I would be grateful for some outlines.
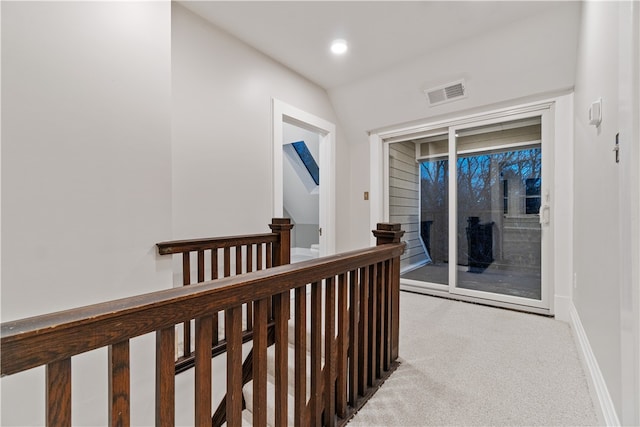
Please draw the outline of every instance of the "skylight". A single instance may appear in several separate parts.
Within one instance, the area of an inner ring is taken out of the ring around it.
[[[299,141],[291,144],[302,162],[312,178],[316,185],[319,185],[319,168],[316,162],[304,141]]]

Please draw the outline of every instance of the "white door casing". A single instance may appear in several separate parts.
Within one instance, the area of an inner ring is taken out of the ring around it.
[[[335,253],[335,134],[335,124],[283,102],[274,98],[272,102],[272,124],[273,132],[272,139],[273,149],[272,153],[273,177],[273,202],[272,211],[274,217],[283,217],[283,124],[288,123],[318,133],[320,137],[319,146],[320,157],[319,162],[320,175],[319,206],[319,224],[322,231],[319,237],[320,255],[323,256]]]

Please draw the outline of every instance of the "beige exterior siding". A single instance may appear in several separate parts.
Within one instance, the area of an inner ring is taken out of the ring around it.
[[[390,222],[397,222],[402,224],[402,228],[405,232],[403,239],[407,244],[407,248],[401,259],[401,269],[416,264],[423,264],[427,259],[420,237],[419,210],[419,166],[415,158],[415,146],[412,142],[392,143],[389,150],[389,216]]]

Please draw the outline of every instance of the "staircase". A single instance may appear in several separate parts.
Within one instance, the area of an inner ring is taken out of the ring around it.
[[[287,425],[295,425],[295,392],[296,394],[295,373],[296,350],[295,341],[295,323],[292,318],[288,321],[287,348],[287,357],[288,363],[287,376],[288,380],[287,385]],[[267,351],[267,397],[266,401],[267,405],[267,426],[276,426],[275,418],[276,408],[275,396],[276,366],[275,346],[270,346]],[[307,401],[311,396],[311,367],[312,363],[311,350],[311,317],[307,315],[307,331],[305,339],[306,343],[304,350],[304,363],[306,371],[304,389],[304,400]],[[243,412],[243,420],[248,421],[247,425],[253,425],[253,379],[243,387],[243,394],[246,404],[246,408]],[[320,358],[320,365],[324,366],[324,345],[321,345]],[[306,293],[307,307],[311,306],[311,294]],[[295,300],[291,299],[291,306],[295,307]],[[320,342],[323,343],[326,337],[322,335]],[[298,387],[303,387],[299,383]]]
[[[261,384],[254,384],[254,355],[252,351],[252,304],[243,305],[242,326],[245,336],[242,354],[242,423],[246,425],[343,425],[359,409],[393,370],[397,351],[397,331],[392,333],[397,308],[392,300],[398,288],[392,291],[391,285],[396,279],[395,264],[387,262],[356,269],[290,290],[286,304],[281,304],[281,328],[277,326],[275,311],[276,300],[272,301],[268,344],[261,366],[256,370],[263,375]],[[197,275],[199,283],[205,280],[204,250],[211,250],[211,276],[228,277],[234,269],[237,275],[288,263],[291,256],[288,240],[291,227],[289,220],[274,219],[270,227],[278,236],[271,247],[265,239],[266,256],[259,246],[254,248],[266,235],[251,240],[236,238],[206,239],[157,244],[162,253],[181,253],[183,257],[183,283],[189,286],[191,277]],[[373,231],[380,243],[398,242],[402,232],[398,226],[381,225],[382,229]],[[225,336],[224,317],[217,316],[215,322],[218,328],[213,354],[224,354]],[[219,404],[212,418],[212,426],[226,425],[226,397],[213,399]],[[176,366],[176,373],[190,368],[189,362],[194,349],[181,342],[177,347],[185,349]],[[191,271],[191,258],[197,258],[197,271]],[[213,373],[224,371],[224,363],[212,368]],[[183,336],[189,337],[191,325],[185,324]],[[219,259],[218,251],[225,253],[219,264],[212,261]],[[330,350],[329,364],[325,363],[327,346]],[[220,385],[211,394],[220,396]],[[325,335],[327,320],[331,333]],[[300,310],[300,319],[295,314],[297,306]],[[261,390],[262,395],[255,395],[254,390]],[[248,243],[244,250],[240,243]],[[336,387],[323,387],[333,383]],[[326,413],[336,414],[327,418]],[[326,306],[334,308],[327,312]]]

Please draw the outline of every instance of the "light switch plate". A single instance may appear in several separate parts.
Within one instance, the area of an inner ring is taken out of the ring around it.
[[[597,99],[599,100],[594,101],[591,105],[589,109],[589,124],[596,126],[600,126],[602,119],[602,98]]]

